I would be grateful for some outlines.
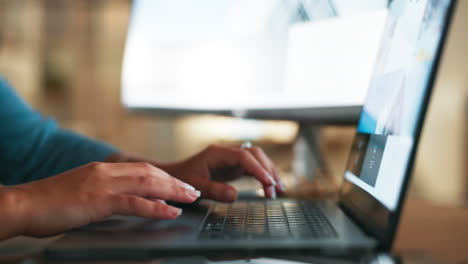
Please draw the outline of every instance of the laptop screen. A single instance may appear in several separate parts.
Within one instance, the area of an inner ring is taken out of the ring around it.
[[[431,86],[433,70],[437,59],[440,44],[445,32],[447,14],[452,0],[395,0],[391,3],[389,15],[368,92],[358,125],[358,131],[353,144],[345,175],[346,180],[369,194],[388,210],[392,212],[397,210],[399,202],[414,150],[416,141],[420,130],[419,126],[425,109],[426,97]]]

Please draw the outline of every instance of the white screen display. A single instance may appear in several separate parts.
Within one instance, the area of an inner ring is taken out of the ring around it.
[[[332,17],[315,21],[310,20],[322,14],[329,17],[330,7],[326,5],[327,1],[236,0],[136,0],[133,7],[124,57],[122,83],[122,102],[129,108],[145,108],[219,110],[353,106],[362,105],[370,78],[386,16],[386,9],[381,0],[380,4],[372,4],[373,11],[358,15],[354,14],[346,17]],[[345,5],[341,5],[346,12],[349,8]]]
[[[392,5],[383,36],[382,42],[368,92],[358,126],[358,133],[355,139],[348,164],[348,169],[345,175],[346,179],[368,192],[390,210],[396,209],[405,177],[410,155],[413,149],[417,127],[432,71],[436,54],[441,41],[449,0],[395,0]]]

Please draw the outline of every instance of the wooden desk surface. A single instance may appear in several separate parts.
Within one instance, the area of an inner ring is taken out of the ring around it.
[[[438,262],[443,263],[468,263],[468,209],[434,205],[428,202],[409,198],[403,211],[402,217],[395,244],[394,252],[399,255],[418,253],[426,254],[433,258]],[[22,258],[26,255],[38,252],[56,238],[38,239],[20,237],[6,241],[0,242],[0,262],[19,263],[14,261]]]
[[[468,208],[459,208],[444,206],[438,206],[428,202],[414,199],[409,199],[405,206],[394,247],[394,252],[398,254],[403,254],[410,252],[421,252],[429,255],[442,263],[468,263]]]

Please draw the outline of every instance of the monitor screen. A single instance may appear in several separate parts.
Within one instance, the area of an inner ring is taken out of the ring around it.
[[[354,141],[345,176],[346,180],[356,185],[374,197],[389,210],[393,211],[397,208],[411,154],[414,148],[419,122],[422,117],[422,113],[440,43],[444,32],[447,13],[451,0],[395,0],[392,4],[387,22],[384,31],[383,38],[378,57],[358,126],[358,132]]]
[[[278,109],[343,106],[362,106],[386,17],[386,0],[363,0],[361,5],[348,5],[343,1],[319,0],[170,0],[134,0],[133,4],[122,69],[122,102],[128,108],[212,111],[254,109]]]

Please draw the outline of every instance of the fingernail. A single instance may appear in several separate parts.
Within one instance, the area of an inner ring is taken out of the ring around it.
[[[270,181],[272,186],[276,186],[277,184],[274,178],[270,175],[269,174]]]
[[[182,209],[178,209],[177,215],[175,216],[179,216],[182,215],[183,210]]]
[[[200,197],[201,196],[201,192],[199,191],[194,191],[194,193],[196,197]]]
[[[187,189],[190,190],[194,190],[196,189],[192,186],[186,183],[183,183],[182,186]]]
[[[267,188],[268,192],[268,194],[266,194],[266,196],[272,199],[276,199],[277,195],[276,194],[276,190],[274,186],[271,186]]]

